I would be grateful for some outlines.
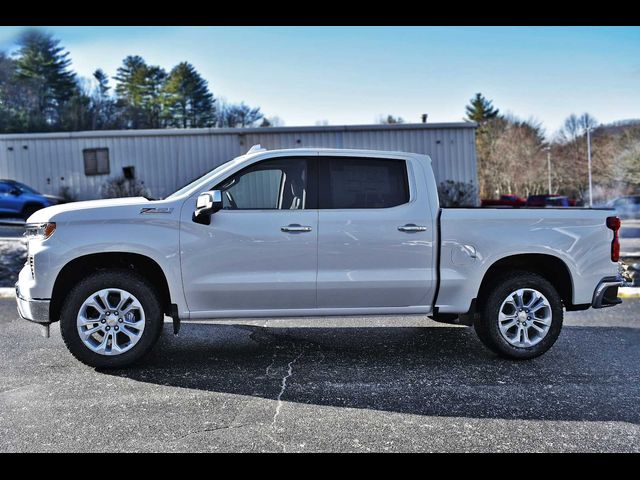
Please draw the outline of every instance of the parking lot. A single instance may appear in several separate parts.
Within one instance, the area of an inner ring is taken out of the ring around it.
[[[640,451],[640,301],[627,299],[622,306],[606,310],[568,313],[559,342],[545,355],[528,363],[501,360],[484,349],[471,329],[437,324],[422,317],[394,317],[251,321],[244,323],[184,323],[178,338],[173,336],[168,322],[162,340],[142,364],[123,371],[98,371],[76,362],[64,348],[57,324],[52,328],[50,340],[39,336],[38,326],[18,319],[13,299],[0,300],[0,451],[82,451],[103,452],[172,451],[479,451]]]

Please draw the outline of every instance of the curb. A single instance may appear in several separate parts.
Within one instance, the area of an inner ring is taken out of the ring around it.
[[[15,289],[13,288],[7,287],[9,288],[0,288],[0,298],[15,298]]]
[[[620,287],[618,290],[618,296],[621,298],[640,298],[640,287]]]

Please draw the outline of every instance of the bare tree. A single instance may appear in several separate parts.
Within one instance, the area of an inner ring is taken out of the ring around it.
[[[377,123],[382,124],[400,124],[405,123],[404,119],[403,118],[399,116],[395,117],[393,115],[389,114],[387,115],[382,115],[377,118]]]

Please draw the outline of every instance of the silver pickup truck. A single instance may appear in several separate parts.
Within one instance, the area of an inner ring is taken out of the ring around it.
[[[608,209],[441,209],[429,156],[396,152],[318,149],[255,150],[228,162],[162,200],[152,201],[142,198],[90,201],[54,206],[36,212],[28,219],[28,260],[16,284],[18,311],[23,318],[46,326],[60,320],[62,336],[72,354],[87,365],[116,368],[136,361],[152,348],[162,331],[165,315],[172,318],[176,333],[182,319],[426,314],[437,321],[473,325],[483,343],[498,355],[525,360],[546,352],[559,337],[564,311],[612,306],[621,302],[616,293],[622,282],[618,268],[620,220]]]

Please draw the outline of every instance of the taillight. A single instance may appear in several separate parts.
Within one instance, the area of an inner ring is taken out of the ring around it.
[[[606,222],[607,227],[613,231],[614,235],[611,245],[611,261],[618,262],[620,257],[620,246],[618,230],[619,231],[621,224],[620,219],[616,216],[610,216],[612,217],[607,217]]]

